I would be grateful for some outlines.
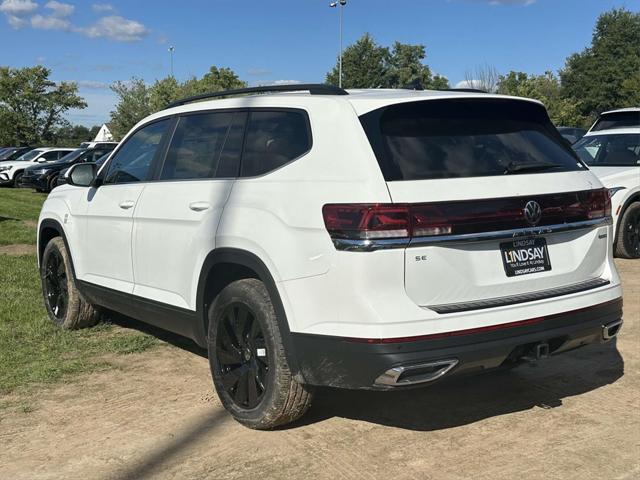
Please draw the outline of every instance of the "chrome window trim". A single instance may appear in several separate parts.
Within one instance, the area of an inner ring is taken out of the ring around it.
[[[426,246],[500,240],[531,236],[537,236],[572,231],[590,229],[604,226],[613,225],[611,216],[570,223],[506,230],[466,234],[408,238],[384,239],[342,239],[338,238],[332,239],[334,245],[337,250],[345,251],[368,252],[380,250]]]

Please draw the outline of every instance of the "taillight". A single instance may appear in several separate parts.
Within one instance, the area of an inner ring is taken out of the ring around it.
[[[450,235],[464,235],[572,223],[603,218],[611,215],[611,201],[607,189],[599,189],[576,192],[467,201],[438,202],[415,204],[328,204],[323,206],[323,216],[326,228],[333,239],[362,240],[387,239],[404,239]],[[533,200],[541,206],[541,215],[536,222],[531,222],[524,214],[526,203]]]
[[[591,219],[606,217],[611,215],[611,200],[608,189],[598,189],[600,190],[589,191],[586,196],[586,200],[585,200],[588,218]]]
[[[353,239],[369,239],[402,238],[410,236],[410,225],[408,209],[406,205],[358,204],[328,204],[323,207],[323,214],[325,225],[332,238]]]

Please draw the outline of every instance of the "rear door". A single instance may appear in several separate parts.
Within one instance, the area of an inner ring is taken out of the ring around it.
[[[414,224],[412,241],[405,254],[405,287],[408,294],[418,305],[432,307],[524,295],[598,281],[605,271],[608,244],[606,227],[570,229],[569,224],[606,224],[605,204],[609,200],[595,178],[565,145],[540,105],[530,102],[489,98],[433,100],[396,105],[364,115],[361,119],[381,167],[393,202],[410,204]]]
[[[235,179],[238,174],[244,129],[247,113],[243,111],[219,111],[184,115],[178,119],[167,153],[156,180],[145,187],[134,214],[133,250],[133,265],[135,277],[134,294],[160,302],[183,308],[195,310],[196,290],[200,268],[207,254],[215,248],[215,235],[219,220]]]
[[[75,268],[80,279],[99,285],[129,293],[133,291],[134,280],[133,276],[131,238],[133,226],[133,214],[146,182],[150,179],[154,160],[161,149],[161,145],[170,120],[164,119],[144,126],[128,137],[111,159],[104,173],[102,186],[88,189],[83,212],[79,212],[82,217],[81,225],[84,248],[91,250]]]

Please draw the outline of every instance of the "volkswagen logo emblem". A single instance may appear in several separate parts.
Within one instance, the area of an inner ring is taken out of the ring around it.
[[[535,226],[540,220],[542,216],[542,209],[538,202],[534,201],[528,201],[523,210],[525,218],[530,225]]]

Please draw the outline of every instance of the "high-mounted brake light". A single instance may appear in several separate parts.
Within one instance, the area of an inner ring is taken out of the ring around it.
[[[438,202],[415,204],[328,204],[323,206],[323,216],[326,227],[332,239],[363,240],[386,239],[405,239],[451,235],[462,235],[572,223],[607,217],[611,215],[611,203],[607,189],[599,189],[576,192],[467,201]],[[533,199],[541,206],[541,214],[537,222],[533,223],[524,214],[525,204]]]

